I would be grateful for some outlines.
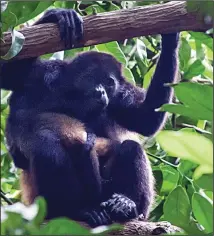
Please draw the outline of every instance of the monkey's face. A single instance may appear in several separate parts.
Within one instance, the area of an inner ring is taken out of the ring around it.
[[[91,80],[81,80],[85,82],[83,83],[78,83],[75,87],[75,91],[73,94],[72,102],[78,104],[78,110],[80,115],[84,117],[97,116],[99,115],[107,108],[110,101],[114,95],[115,92],[117,88],[116,81],[111,77],[108,78],[103,81],[97,79],[99,78],[95,77],[91,78]],[[106,83],[103,82],[106,81]]]
[[[61,94],[69,103],[69,110],[75,111],[75,115],[85,117],[97,115],[101,113],[107,108],[109,103],[117,92],[122,82],[121,69],[120,63],[119,63],[111,56],[107,54],[100,53],[94,52],[84,53],[79,56],[75,59],[71,63],[66,69],[65,74],[70,76],[65,76],[63,79],[63,84]]]

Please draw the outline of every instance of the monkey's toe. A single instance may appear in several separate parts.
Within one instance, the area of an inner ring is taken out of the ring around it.
[[[110,216],[111,219],[116,222],[124,222],[134,218],[138,217],[138,214],[136,204],[132,200],[125,196],[120,194],[113,194],[113,196],[108,200],[102,203],[101,202],[101,207],[103,207]]]
[[[93,228],[96,227],[103,225],[108,225],[112,223],[112,219],[111,221],[110,217],[107,212],[103,209],[101,210],[93,210],[87,211],[83,213],[82,212],[82,217],[81,217],[83,221],[87,223],[89,226]]]

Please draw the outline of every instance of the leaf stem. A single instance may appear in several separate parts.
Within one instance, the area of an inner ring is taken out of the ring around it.
[[[176,169],[177,169],[179,165],[175,165],[157,156],[153,154],[149,153],[147,153],[148,155],[158,160],[163,163],[168,165]]]

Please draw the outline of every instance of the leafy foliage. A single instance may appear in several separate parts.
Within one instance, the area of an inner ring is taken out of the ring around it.
[[[182,32],[179,54],[180,64],[179,72],[181,79],[179,83],[173,86],[176,97],[171,104],[165,104],[159,109],[169,112],[169,118],[165,127],[156,137],[145,139],[144,146],[152,164],[153,172],[156,179],[156,185],[157,197],[149,220],[154,221],[166,220],[184,229],[187,234],[202,235],[213,232],[213,162],[212,157],[213,149],[212,145],[213,139],[212,132],[213,110],[213,90],[211,86],[213,82],[213,41],[208,32]],[[45,214],[46,208],[44,199],[40,198],[30,207],[26,207],[20,203],[20,197],[19,178],[20,170],[16,169],[6,149],[5,134],[5,124],[9,109],[7,101],[11,92],[1,91],[1,188],[2,220],[1,235],[19,235],[23,234],[34,235],[58,235],[62,234],[87,235],[98,233],[102,233],[119,227],[117,225],[109,227],[100,227],[91,231],[68,219],[61,218],[50,221],[46,224],[42,224]],[[75,9],[80,15],[86,15],[132,7],[160,3],[156,1],[124,1],[120,2],[102,1],[12,1],[6,2],[1,0],[2,22],[1,32],[11,29],[13,33],[13,43],[5,58],[8,59],[14,57],[22,48],[24,41],[23,36],[19,34],[17,30],[34,22],[42,12],[49,8],[55,8],[62,7]],[[112,42],[100,45],[59,52],[41,56],[49,60],[72,58],[78,53],[83,51],[94,50],[107,52],[115,56],[124,66],[124,73],[129,81],[145,88],[149,86],[156,64],[157,58],[160,52],[160,36],[149,36],[126,40],[122,42]],[[192,11],[199,7],[205,21],[209,19],[213,14],[210,0],[208,4],[195,1],[188,1],[188,9]],[[11,202],[15,204],[10,206]]]

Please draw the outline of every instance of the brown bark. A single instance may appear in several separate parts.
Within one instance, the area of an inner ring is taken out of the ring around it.
[[[187,30],[202,31],[209,29],[211,26],[206,24],[201,16],[196,12],[187,12],[186,5],[186,1],[176,1],[163,4],[154,5],[123,10],[114,11],[90,16],[83,17],[84,21],[84,38],[80,44],[74,47],[79,47],[99,44],[117,40],[122,40],[135,37],[163,33],[168,33]],[[63,43],[60,40],[57,26],[52,23],[23,28],[20,32],[24,34],[25,38],[25,42],[22,50],[16,58],[18,59],[37,56],[58,51],[65,50]],[[11,37],[10,33],[6,32],[3,37],[4,43],[1,43],[0,56],[5,55],[9,48],[11,43]]]
[[[124,229],[120,231],[115,231],[107,235],[154,235],[167,234],[171,234],[179,232],[181,234],[182,234],[182,230],[179,228],[170,224],[170,223],[165,221],[161,222],[146,222],[138,220],[133,220],[129,222],[128,222],[124,225]],[[81,222],[82,225],[87,227],[88,226],[82,223]]]

